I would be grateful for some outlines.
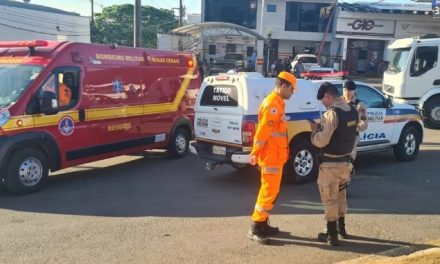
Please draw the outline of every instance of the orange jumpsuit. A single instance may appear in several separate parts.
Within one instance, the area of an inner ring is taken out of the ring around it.
[[[262,222],[266,221],[278,195],[282,176],[283,166],[288,159],[289,153],[287,135],[287,119],[284,113],[285,105],[284,101],[281,96],[273,92],[266,97],[260,105],[258,117],[259,121],[255,136],[251,155],[256,155],[261,174],[261,185],[254,211],[252,217],[253,222]]]

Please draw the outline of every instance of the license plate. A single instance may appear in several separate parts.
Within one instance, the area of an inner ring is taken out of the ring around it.
[[[213,145],[212,148],[212,152],[213,154],[222,155],[226,155],[226,147]]]

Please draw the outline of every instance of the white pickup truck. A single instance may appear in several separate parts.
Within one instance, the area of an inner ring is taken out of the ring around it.
[[[195,112],[195,141],[190,143],[190,151],[206,160],[208,168],[213,168],[219,165],[227,164],[237,167],[241,164],[248,164],[250,152],[257,123],[257,116],[259,105],[266,95],[270,93],[274,86],[274,79],[264,77],[257,73],[240,73],[228,75],[210,76],[204,79],[196,101]],[[367,106],[368,130],[360,134],[360,142],[358,146],[358,152],[367,152],[388,149],[393,149],[395,157],[401,161],[409,161],[416,158],[423,136],[423,131],[421,118],[418,112],[413,106],[405,104],[395,104],[378,90],[363,83],[357,83],[357,97]],[[288,181],[295,183],[309,181],[315,179],[318,173],[318,151],[310,142],[310,127],[307,118],[318,120],[326,108],[316,98],[316,94],[319,87],[324,81],[298,80],[297,90],[290,99],[286,101],[286,114],[288,118],[288,134],[290,145],[290,158],[285,167],[285,176]],[[342,90],[342,80],[330,80],[338,89]]]

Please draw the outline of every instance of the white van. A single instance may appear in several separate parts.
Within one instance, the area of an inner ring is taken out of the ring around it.
[[[195,141],[190,143],[190,151],[208,161],[207,168],[213,168],[219,165],[228,164],[236,167],[249,163],[249,157],[257,122],[258,108],[264,97],[272,91],[275,82],[274,78],[265,78],[257,73],[237,73],[239,74],[223,75],[206,77],[203,82],[196,101],[195,114]],[[362,83],[357,83],[357,90],[358,98],[363,101],[367,108],[369,127],[367,131],[361,133],[358,148],[359,152],[375,151],[393,148],[396,159],[403,161],[409,161],[416,158],[423,135],[423,130],[420,116],[413,106],[401,104],[392,105],[391,100],[374,88]],[[315,179],[318,173],[318,151],[310,142],[310,127],[307,118],[318,120],[326,108],[316,99],[316,94],[319,87],[324,81],[298,80],[297,90],[286,103],[286,114],[289,121],[288,128],[290,147],[290,157],[285,167],[285,177],[289,181],[295,183],[309,181]],[[330,80],[338,89],[342,90],[343,80]]]
[[[384,73],[383,86],[383,91],[397,102],[412,104],[418,108],[421,112],[426,126],[432,128],[440,129],[440,68],[439,64],[440,54],[440,38],[407,38],[394,41],[388,48],[392,50],[393,56],[387,69]]]

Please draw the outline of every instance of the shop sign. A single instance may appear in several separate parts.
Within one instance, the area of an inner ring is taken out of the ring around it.
[[[354,35],[360,35],[383,36],[394,36],[394,21],[390,20],[385,20],[365,18],[339,18],[337,21],[336,32],[337,34]]]
[[[418,36],[422,36],[427,34],[431,34],[435,32],[440,32],[440,21],[438,20],[431,20],[433,22],[422,22],[410,21],[412,22],[406,21],[397,21],[396,26],[396,38],[404,38]]]
[[[370,19],[371,20],[363,19],[358,19],[351,23],[348,23],[347,25],[352,27],[353,30],[362,30],[369,31],[376,27],[383,27],[383,25],[380,25],[376,24],[374,20]]]

